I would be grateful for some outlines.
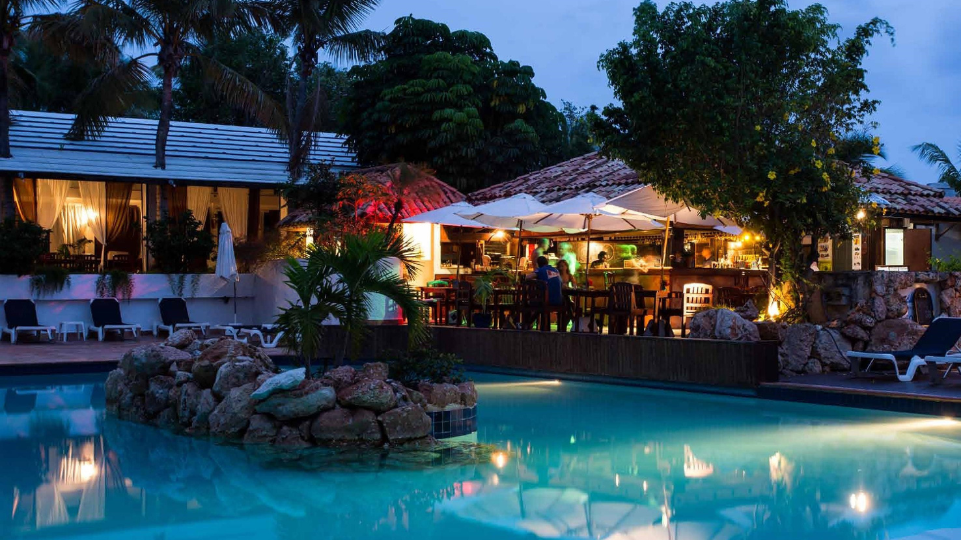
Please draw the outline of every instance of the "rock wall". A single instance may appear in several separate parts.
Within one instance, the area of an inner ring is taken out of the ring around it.
[[[387,365],[380,363],[368,364],[359,370],[346,366],[332,370],[319,379],[306,379],[303,368],[280,373],[269,357],[260,348],[227,338],[199,341],[190,330],[175,332],[164,344],[136,347],[124,355],[118,369],[110,373],[105,384],[107,408],[121,419],[150,424],[193,436],[235,440],[248,444],[271,444],[288,447],[402,444],[429,439],[432,431],[431,420],[426,411],[472,406],[477,402],[474,385],[422,384],[416,391],[389,379]]]

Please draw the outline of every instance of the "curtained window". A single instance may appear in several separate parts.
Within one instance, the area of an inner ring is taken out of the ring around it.
[[[209,211],[212,193],[212,188],[208,187],[188,186],[186,189],[186,208],[191,211],[196,219],[200,222],[200,229],[205,224]]]
[[[15,178],[13,183],[14,189],[14,198],[20,217],[23,221],[37,222],[37,187],[35,179]]]
[[[245,188],[232,188],[218,187],[218,197],[223,215],[231,230],[235,240],[241,241],[245,240],[247,236],[248,216],[248,204],[249,190]]]

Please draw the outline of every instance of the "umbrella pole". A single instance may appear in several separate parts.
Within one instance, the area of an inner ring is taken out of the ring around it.
[[[455,262],[456,266],[455,270],[456,274],[455,281],[459,284],[460,269],[461,265],[462,257],[462,248],[461,244],[463,227],[459,227],[457,238],[458,242],[455,243],[456,251],[456,260]]]
[[[521,246],[523,230],[523,221],[519,219],[518,224],[519,231],[518,232],[518,240],[516,260],[515,267],[515,282],[519,283],[520,264],[521,256]]]
[[[586,253],[585,278],[584,284],[586,289],[589,288],[589,272],[591,264],[590,255],[591,238],[592,226],[592,216],[589,215],[587,218],[587,246]]]
[[[237,280],[233,280],[233,285],[234,307],[234,316],[233,320],[234,324],[237,324]]]

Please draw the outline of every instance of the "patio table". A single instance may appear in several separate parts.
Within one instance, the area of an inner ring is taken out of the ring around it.
[[[596,326],[595,315],[597,311],[597,299],[602,298],[609,298],[610,291],[602,289],[601,290],[572,288],[564,288],[563,293],[574,304],[574,332],[580,332],[580,317],[589,315],[591,317],[590,322],[590,328],[591,332],[596,331]],[[588,304],[591,306],[588,312]]]
[[[423,299],[439,300],[437,307],[437,315],[435,319],[435,323],[440,320],[442,324],[446,324],[447,318],[447,314],[455,300],[454,298],[456,289],[452,287],[422,286],[418,288],[422,293]]]

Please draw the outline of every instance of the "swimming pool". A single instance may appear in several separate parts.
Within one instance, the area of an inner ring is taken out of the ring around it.
[[[40,537],[100,539],[299,538],[577,538],[706,540],[810,538],[961,538],[961,425],[950,420],[602,385],[476,375],[480,397],[478,442],[496,445],[499,451],[474,464],[462,454],[310,456],[291,465],[234,447],[171,435],[149,427],[120,422],[103,414],[103,375],[0,379],[4,410],[0,415],[0,538]]]

